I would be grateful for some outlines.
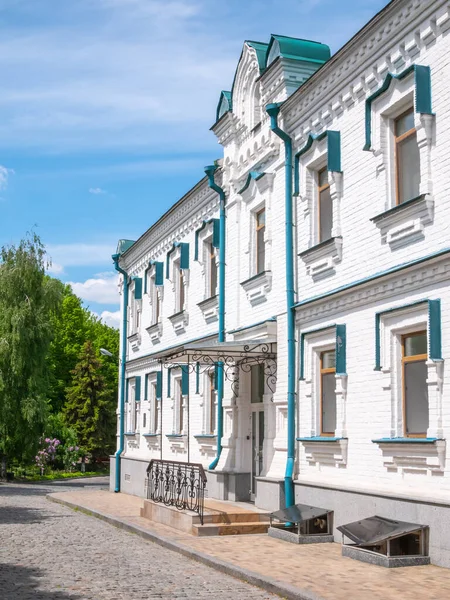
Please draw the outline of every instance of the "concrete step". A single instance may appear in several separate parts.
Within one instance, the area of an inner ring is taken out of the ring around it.
[[[254,512],[252,511],[235,513],[233,512],[214,512],[210,509],[206,509],[209,511],[204,513],[204,524],[221,524],[244,523],[250,523],[269,522],[268,514],[260,512]],[[195,525],[199,523],[199,517],[196,517],[194,521]]]
[[[266,534],[269,527],[269,522],[260,522],[253,521],[249,522],[227,523],[205,523],[204,525],[198,524],[193,525],[192,530],[193,535],[200,536],[214,536],[229,535],[252,534]]]

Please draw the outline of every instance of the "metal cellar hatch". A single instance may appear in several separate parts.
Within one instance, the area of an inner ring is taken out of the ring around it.
[[[428,526],[394,520],[378,516],[374,516],[362,520],[336,527],[343,535],[342,555],[361,561],[386,567],[394,567],[424,565],[431,563],[428,554]],[[353,543],[344,543],[344,537],[349,538]]]
[[[331,542],[335,541],[332,534],[332,522],[333,512],[327,509],[300,504],[297,504],[270,514],[270,526],[268,531],[268,535],[293,543],[301,544],[310,543]]]

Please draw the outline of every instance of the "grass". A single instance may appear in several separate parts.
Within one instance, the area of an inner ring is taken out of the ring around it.
[[[27,469],[21,468],[20,467],[16,469],[12,469],[14,473],[14,481],[19,482],[31,482],[61,480],[79,478],[85,478],[109,475],[109,469],[104,469],[93,471],[88,471],[84,472],[78,471],[50,470],[42,476],[35,466]]]

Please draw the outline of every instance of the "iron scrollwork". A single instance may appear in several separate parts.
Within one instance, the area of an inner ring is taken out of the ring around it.
[[[172,506],[180,510],[191,510],[199,515],[201,524],[203,524],[205,490],[207,479],[202,465],[198,463],[190,463],[166,460],[152,459],[147,469],[147,498],[157,503],[161,503],[167,506]]]
[[[241,351],[229,352],[224,351],[219,353],[209,354],[200,350],[189,355],[189,363],[183,363],[184,368],[187,368],[189,373],[193,373],[197,371],[197,364],[201,365],[198,372],[203,373],[211,369],[217,364],[221,365],[226,380],[230,382],[232,391],[235,396],[239,395],[239,371],[246,373],[250,372],[252,366],[259,365],[263,366],[266,384],[270,391],[274,394],[277,380],[277,366],[276,355],[272,352],[270,343],[263,343],[256,345],[244,345]],[[177,362],[177,358],[183,356],[182,352],[180,355],[174,355],[162,362],[166,368],[171,368],[180,366]]]

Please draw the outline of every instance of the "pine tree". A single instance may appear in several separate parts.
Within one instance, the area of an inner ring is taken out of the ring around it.
[[[72,372],[72,383],[66,390],[66,403],[63,410],[63,414],[67,425],[72,427],[76,431],[79,444],[85,453],[90,455],[93,462],[99,458],[107,456],[113,451],[115,442],[115,410],[116,406],[115,395],[105,384],[105,380],[102,371],[102,363],[97,357],[92,342],[86,341],[82,349],[77,365]]]

